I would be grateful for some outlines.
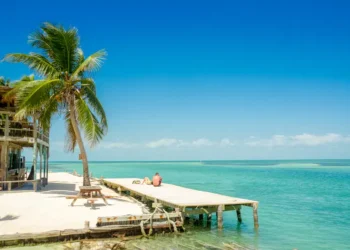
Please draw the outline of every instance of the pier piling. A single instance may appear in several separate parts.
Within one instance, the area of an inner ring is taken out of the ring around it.
[[[242,223],[241,210],[241,208],[237,208],[236,213],[237,215],[237,219],[239,223]]]
[[[223,205],[219,205],[218,207],[217,214],[217,225],[218,229],[222,229],[223,227]]]
[[[199,221],[203,221],[203,217],[204,218],[203,214],[199,214]]]
[[[254,227],[257,228],[259,227],[258,218],[258,210],[257,212],[258,208],[258,203],[253,203],[253,211],[254,223]]]

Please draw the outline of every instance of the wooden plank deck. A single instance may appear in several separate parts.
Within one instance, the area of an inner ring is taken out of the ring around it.
[[[198,214],[209,213],[216,211],[221,215],[222,211],[237,210],[237,218],[241,223],[241,214],[240,212],[241,206],[248,206],[253,208],[253,211],[255,226],[258,227],[258,220],[257,213],[258,201],[251,200],[227,196],[215,193],[196,190],[175,185],[164,183],[159,187],[155,187],[151,185],[141,184],[131,184],[135,180],[143,181],[142,179],[134,178],[113,178],[103,179],[106,184],[115,188],[119,188],[124,191],[128,191],[144,198],[144,199],[151,200],[158,203],[175,208],[179,208],[183,212],[188,211],[188,214]],[[191,211],[185,210],[189,208],[193,210]]]
[[[132,183],[133,180],[139,180],[134,178],[118,178],[116,179],[105,179],[105,181],[109,182],[121,187],[122,189],[130,191],[138,194],[142,196],[147,196],[151,198],[156,199],[160,202],[171,204],[178,207],[188,207],[207,206],[230,205],[243,205],[252,206],[253,203],[257,203],[257,201],[250,200],[238,198],[202,191],[187,188],[175,185],[163,183],[160,187],[155,187],[151,185],[133,184]],[[142,180],[140,179],[140,180],[142,184]]]

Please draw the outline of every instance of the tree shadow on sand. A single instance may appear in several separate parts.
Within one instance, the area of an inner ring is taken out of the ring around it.
[[[19,218],[19,216],[15,215],[7,215],[3,217],[0,217],[0,221],[14,220]]]
[[[50,191],[44,191],[41,193],[46,194],[56,195],[57,196],[52,196],[52,198],[59,197],[65,197],[71,195],[77,195],[78,191],[73,191],[57,190],[54,190]]]
[[[42,189],[41,192],[41,193],[45,194],[58,195],[63,195],[61,196],[68,195],[75,195],[79,192],[76,189],[76,184],[64,183],[58,183],[52,182],[54,183],[49,183],[49,185]]]
[[[67,191],[76,191],[76,184],[69,183],[65,183],[51,182],[53,183],[49,183],[46,187],[42,189],[43,192],[48,191],[53,191],[57,190],[62,191],[62,190]]]

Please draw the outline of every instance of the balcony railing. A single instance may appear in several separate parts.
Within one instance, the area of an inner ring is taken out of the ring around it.
[[[34,136],[34,124],[29,122],[16,122],[10,121],[9,124],[9,132],[8,136],[10,137],[21,138],[25,138],[25,137],[29,138],[33,138]],[[37,128],[37,138],[47,143],[49,143],[49,135],[47,131],[43,131],[43,129],[39,128]],[[5,122],[1,120],[0,125],[0,136],[5,136]]]

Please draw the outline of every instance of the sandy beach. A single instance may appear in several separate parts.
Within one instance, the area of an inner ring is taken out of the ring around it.
[[[98,200],[95,205],[95,209],[92,209],[85,199],[78,199],[72,208],[71,201],[65,197],[77,194],[80,186],[82,186],[82,178],[68,173],[49,173],[49,184],[44,188],[37,192],[30,191],[22,192],[4,192],[0,193],[0,235],[22,233],[33,233],[44,232],[52,230],[77,229],[84,228],[84,221],[90,221],[90,226],[95,227],[98,216],[117,216],[131,214],[137,215],[142,213],[142,209],[141,205],[125,197],[120,197],[117,193],[112,190],[102,186],[102,194],[109,196],[113,196],[113,198],[108,198],[108,206],[104,204],[102,199]],[[91,185],[99,185],[96,181]]]

